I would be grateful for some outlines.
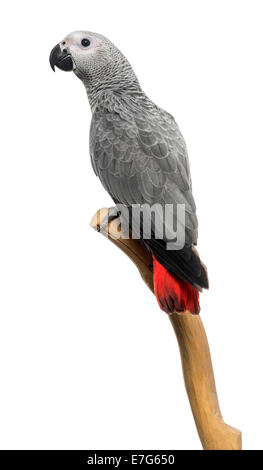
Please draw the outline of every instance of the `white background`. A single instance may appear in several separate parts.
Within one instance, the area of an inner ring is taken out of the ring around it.
[[[262,298],[262,179],[263,132],[262,2],[237,0],[123,1],[118,0],[36,2],[24,0],[3,4],[1,15],[1,86],[0,257],[0,381],[0,447],[10,449],[201,449],[185,392],[177,343],[169,321],[141,280],[134,266],[120,251],[89,227],[90,218],[97,209],[112,204],[110,199],[93,173],[89,159],[88,138],[91,114],[83,85],[72,73],[52,72],[48,60],[50,49],[72,30],[83,29],[99,32],[109,37],[129,58],[146,93],[158,104],[174,114],[187,142],[200,227],[198,249],[209,270],[211,288],[201,296],[202,317],[210,344],[221,409],[226,422],[242,430],[244,449],[262,449],[262,392],[263,315]]]

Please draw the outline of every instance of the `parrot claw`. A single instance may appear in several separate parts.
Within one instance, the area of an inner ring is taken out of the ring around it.
[[[107,214],[102,221],[98,227],[97,225],[97,231],[101,233],[103,233],[107,232],[107,230],[109,223],[113,220],[117,219],[121,214],[120,210],[119,212],[116,206],[112,206],[114,207],[110,207]]]

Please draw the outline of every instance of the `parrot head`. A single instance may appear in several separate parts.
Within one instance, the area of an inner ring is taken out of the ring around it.
[[[73,71],[80,76],[84,76],[94,67],[94,63],[109,61],[111,56],[110,51],[110,41],[101,35],[89,32],[81,31],[76,31],[68,35],[52,49],[50,56],[50,65],[55,72],[55,66],[64,71]]]
[[[92,93],[105,88],[111,88],[111,89],[130,86],[132,84],[137,88],[138,82],[130,64],[117,47],[107,38],[100,34],[83,31],[76,31],[68,35],[51,50],[49,61],[54,72],[56,67],[64,71],[73,71],[78,78],[83,82],[90,98],[92,99]]]

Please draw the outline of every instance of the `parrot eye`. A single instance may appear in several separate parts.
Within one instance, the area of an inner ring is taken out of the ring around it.
[[[88,39],[84,38],[83,40],[82,38],[81,45],[84,47],[88,47],[90,45],[90,41]]]

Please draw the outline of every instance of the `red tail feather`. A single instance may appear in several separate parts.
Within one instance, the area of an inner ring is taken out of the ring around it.
[[[154,272],[153,276],[154,282],[154,292],[160,307],[163,310],[167,313],[171,313],[175,312],[181,313],[187,310],[193,314],[197,314],[200,312],[199,299],[199,292],[187,282],[173,275],[161,264],[153,256],[153,264]]]

